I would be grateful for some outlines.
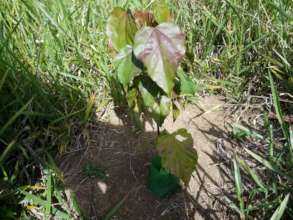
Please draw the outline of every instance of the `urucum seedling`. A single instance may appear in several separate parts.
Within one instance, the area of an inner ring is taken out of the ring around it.
[[[127,102],[130,117],[137,126],[142,127],[141,119],[143,114],[147,115],[154,120],[157,125],[158,133],[157,149],[160,157],[153,160],[151,171],[149,178],[149,188],[158,195],[162,197],[173,192],[178,185],[178,180],[181,179],[184,184],[188,185],[192,173],[196,167],[197,159],[197,155],[193,147],[192,137],[185,129],[181,129],[171,134],[164,131],[160,134],[159,129],[168,115],[171,114],[174,119],[178,116],[179,110],[177,101],[183,96],[190,95],[194,95],[196,88],[195,84],[193,83],[179,66],[185,54],[185,36],[177,25],[173,23],[169,10],[165,1],[155,1],[151,6],[154,13],[147,11],[137,11],[133,13],[129,10],[118,7],[113,9],[108,19],[106,32],[115,55],[113,59],[116,69],[116,73],[115,78],[121,86],[121,93]]]

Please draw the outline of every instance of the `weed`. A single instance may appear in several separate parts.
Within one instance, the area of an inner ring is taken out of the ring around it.
[[[263,142],[260,144],[267,146],[263,149],[254,149],[245,148],[245,154],[237,156],[233,162],[234,166],[235,188],[238,201],[238,205],[230,203],[231,207],[240,214],[241,219],[249,219],[254,216],[258,218],[264,218],[279,219],[290,219],[293,217],[291,200],[292,192],[292,176],[291,174],[293,166],[292,159],[292,128],[285,123],[277,91],[271,75],[270,76],[270,83],[272,90],[272,94],[275,112],[277,116],[278,124],[276,125],[269,121],[267,125],[267,136],[257,135],[248,129],[238,127],[241,131],[237,137],[242,139],[245,137],[256,137]],[[281,130],[272,128],[280,126]]]
[[[292,36],[293,30],[293,6],[292,1],[264,1],[260,0],[256,1],[224,0],[226,1],[202,0],[198,1],[192,0],[180,0],[178,1],[172,1],[172,6],[176,21],[186,34],[187,40],[187,56],[185,62],[185,69],[199,82],[200,87],[207,91],[214,92],[221,92],[234,98],[243,96],[243,92],[255,94],[260,94],[269,93],[270,86],[265,79],[267,75],[267,68],[281,81],[281,89],[285,91],[292,90],[293,86],[292,58],[293,48]]]
[[[178,26],[172,23],[171,15],[166,1],[157,1],[150,5],[155,13],[148,11],[137,11],[132,14],[132,12],[119,7],[114,8],[107,22],[107,36],[109,37],[110,45],[116,54],[114,61],[117,67],[117,74],[115,78],[120,84],[121,89],[120,93],[127,101],[130,116],[137,127],[142,128],[141,121],[142,113],[149,114],[157,125],[159,137],[158,138],[158,151],[162,159],[162,166],[174,175],[178,176],[187,186],[197,162],[196,152],[194,151],[192,137],[183,129],[177,131],[172,134],[160,134],[159,128],[163,123],[166,117],[170,114],[175,118],[179,109],[175,104],[175,100],[179,100],[180,96],[189,95],[193,96],[195,92],[195,86],[183,71],[177,71],[180,63],[185,53],[185,44],[184,35],[180,30]],[[178,140],[177,136],[179,136],[184,140]]]

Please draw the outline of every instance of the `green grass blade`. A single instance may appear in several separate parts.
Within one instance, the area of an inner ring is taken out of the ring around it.
[[[47,188],[46,193],[47,195],[46,196],[47,201],[45,209],[46,207],[46,219],[50,219],[52,203],[52,192],[53,188],[52,181],[52,175],[51,171],[49,171],[47,179]]]
[[[289,141],[290,139],[289,144],[291,149],[293,152],[293,128],[292,124],[289,128],[289,134],[290,138]]]
[[[269,126],[269,154],[272,159],[274,156],[274,140],[273,127],[271,123]]]
[[[237,197],[239,202],[240,212],[240,218],[243,219],[244,219],[244,202],[242,196],[242,184],[240,170],[237,162],[236,159],[233,159],[234,176],[236,191]]]
[[[280,220],[282,217],[286,208],[287,204],[288,203],[290,194],[287,194],[286,196],[280,205],[276,210],[273,215],[270,219],[271,220]]]
[[[244,161],[244,160],[238,159],[237,160],[242,168],[250,175],[255,182],[263,191],[267,191],[267,190],[262,180],[261,179],[252,168],[250,168],[248,164]]]
[[[39,9],[45,16],[50,22],[53,26],[54,26],[61,32],[66,35],[66,31],[60,26],[58,22],[55,21],[49,13],[49,12],[45,10],[46,6],[40,2],[35,2],[38,4],[36,4]]]
[[[78,204],[77,199],[75,192],[71,191],[70,192],[70,199],[72,207],[77,214],[81,216],[82,214],[82,212]]]
[[[275,172],[279,172],[278,170],[272,163],[258,155],[250,150],[245,148],[245,151],[256,160],[269,169]]]
[[[224,199],[231,209],[235,210],[240,216],[241,214],[241,212],[237,205],[226,196],[224,196]]]
[[[15,140],[11,142],[10,142],[3,152],[0,157],[0,166],[2,166],[2,164],[5,160],[5,159],[9,153],[12,149],[16,142]]]
[[[276,112],[276,116],[281,127],[283,132],[284,137],[287,139],[288,137],[288,130],[285,123],[283,118],[283,114],[281,108],[279,97],[277,90],[274,83],[273,78],[270,72],[269,76],[271,89],[273,100],[273,104]]]
[[[110,210],[103,219],[104,220],[108,220],[112,219],[112,218],[122,206],[126,200],[129,194],[126,195],[112,208]]]
[[[3,76],[0,82],[0,93],[1,91],[1,90],[3,86],[5,81],[8,74],[8,71],[6,71]]]
[[[7,122],[0,130],[0,136],[2,136],[2,135],[8,127],[12,125],[12,124],[26,109],[31,103],[33,99],[32,97],[25,105],[10,118]]]

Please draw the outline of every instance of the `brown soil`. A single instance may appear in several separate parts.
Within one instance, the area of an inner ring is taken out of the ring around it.
[[[188,105],[174,124],[171,119],[167,119],[164,126],[168,131],[173,131],[179,128],[187,128],[192,135],[194,142],[194,147],[198,153],[199,159],[197,168],[193,175],[188,188],[177,193],[169,198],[161,200],[148,191],[146,184],[149,162],[155,154],[155,144],[156,132],[151,126],[147,126],[145,133],[134,133],[131,127],[123,125],[116,115],[111,113],[108,121],[92,123],[81,135],[78,143],[63,158],[60,166],[63,172],[66,186],[76,192],[79,204],[86,215],[93,219],[103,219],[106,213],[124,198],[122,205],[113,218],[124,220],[174,220],[223,219],[233,218],[228,212],[223,199],[224,193],[228,191],[231,184],[231,178],[227,172],[226,163],[229,159],[228,149],[232,146],[228,138],[229,129],[225,126],[228,121],[223,109],[224,103],[220,97],[213,96],[199,99],[198,105]],[[105,170],[108,176],[105,180],[95,177],[85,177],[83,170],[84,165],[89,162]]]

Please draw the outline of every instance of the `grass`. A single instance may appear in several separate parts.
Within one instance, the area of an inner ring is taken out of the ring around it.
[[[183,28],[187,36],[187,54],[186,67],[193,76],[200,81],[204,89],[211,92],[220,92],[233,97],[239,97],[245,92],[257,94],[262,94],[269,91],[268,76],[268,72],[272,72],[280,81],[282,85],[282,90],[288,91],[293,88],[292,80],[293,80],[292,64],[293,44],[292,39],[293,28],[292,24],[293,20],[293,6],[292,1],[275,1],[271,0],[265,1],[261,0],[251,1],[230,0],[220,1],[209,0],[205,1],[197,1],[193,0],[187,1],[175,1],[174,11],[176,14],[176,20]]]
[[[56,4],[52,4],[48,1],[43,2],[35,1],[16,1],[1,2],[0,25],[0,74],[1,85],[0,93],[1,97],[0,106],[1,117],[0,122],[0,140],[1,148],[5,149],[1,155],[1,204],[5,204],[3,209],[10,210],[3,214],[2,218],[18,216],[21,210],[18,202],[24,198],[18,192],[18,187],[29,184],[34,185],[43,174],[43,170],[50,168],[54,171],[56,167],[50,155],[58,152],[63,153],[71,142],[73,136],[78,133],[92,116],[94,111],[99,111],[109,102],[105,71],[108,71],[107,62],[105,56],[100,54],[105,50],[103,38],[99,37],[102,33],[97,27],[103,25],[103,20],[97,19],[103,12],[102,7],[92,7],[93,2],[84,3],[77,1],[73,4],[69,1],[60,1]],[[47,204],[47,214],[52,211]],[[101,66],[97,67],[100,62]]]
[[[0,153],[1,180],[0,187],[1,219],[14,219],[20,215],[39,215],[32,210],[23,209],[23,207],[39,207],[44,205],[44,213],[48,217],[57,213],[70,213],[73,209],[61,210],[58,205],[50,208],[50,204],[57,199],[61,203],[66,200],[70,201],[62,191],[62,185],[52,155],[66,151],[66,147],[72,144],[73,137],[81,131],[88,121],[94,119],[96,111],[101,111],[111,100],[112,77],[115,72],[110,60],[105,33],[105,22],[113,6],[129,7],[133,9],[148,9],[152,1],[106,0],[94,1],[68,0],[52,1],[22,0],[11,0],[0,2]],[[201,92],[221,93],[239,100],[245,94],[255,94],[268,95],[270,91],[269,72],[275,77],[280,92],[292,92],[293,84],[293,1],[266,0],[251,1],[229,0],[222,1],[208,0],[170,1],[170,6],[174,13],[174,18],[186,34],[187,44],[187,56],[182,66],[198,83]],[[36,186],[42,187],[36,191]],[[292,130],[288,137],[292,137]],[[285,125],[280,124],[283,130]]]
[[[258,136],[259,141],[254,141],[254,147],[250,148],[246,146],[244,148],[245,152],[235,158],[233,162],[234,166],[235,188],[237,199],[239,205],[231,203],[232,207],[240,214],[241,219],[248,219],[256,217],[263,219],[289,219],[293,218],[292,195],[292,187],[293,181],[291,173],[293,168],[292,139],[292,126],[285,123],[279,99],[278,93],[271,75],[270,76],[270,82],[272,93],[274,109],[277,115],[278,124],[271,121],[267,121],[265,136]],[[247,130],[241,129],[246,135],[241,138],[252,137],[252,133]]]

